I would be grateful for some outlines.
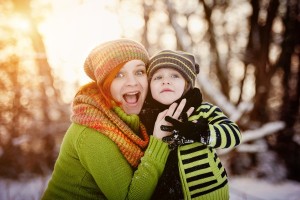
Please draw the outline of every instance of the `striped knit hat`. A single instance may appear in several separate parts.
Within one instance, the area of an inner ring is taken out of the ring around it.
[[[120,64],[127,62],[131,60],[142,60],[146,64],[148,63],[149,59],[148,53],[143,45],[135,41],[127,39],[118,39],[101,44],[95,47],[90,53],[86,59],[84,65],[84,69],[86,74],[92,79],[98,83],[96,84],[101,84],[109,73],[116,67]]]
[[[193,55],[186,52],[180,51],[164,50],[159,52],[150,59],[148,66],[147,73],[150,80],[155,71],[161,68],[173,68],[179,71],[189,83],[193,89],[195,84],[195,80],[196,76],[199,72],[199,66],[196,62],[195,64],[195,59]]]

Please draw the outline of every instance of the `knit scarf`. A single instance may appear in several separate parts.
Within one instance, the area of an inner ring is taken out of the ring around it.
[[[137,167],[144,152],[143,150],[147,145],[149,141],[149,137],[143,124],[140,122],[138,126],[134,121],[139,117],[136,115],[127,115],[123,110],[118,107],[113,109],[109,109],[105,106],[103,96],[101,95],[95,82],[92,82],[82,87],[77,93],[74,99],[72,107],[73,113],[71,117],[71,121],[88,127],[94,129],[110,138],[118,147],[121,152],[128,162],[132,167]],[[133,128],[141,132],[141,138],[130,128],[137,125],[137,128]],[[121,119],[127,119],[128,123],[126,123]],[[133,117],[135,120],[129,120]],[[130,124],[131,121],[134,124]]]

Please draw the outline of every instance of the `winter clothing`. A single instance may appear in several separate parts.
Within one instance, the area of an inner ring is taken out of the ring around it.
[[[142,60],[145,64],[149,62],[149,57],[147,52],[143,45],[135,41],[127,39],[118,39],[101,44],[94,48],[90,53],[86,59],[84,65],[84,70],[88,76],[99,84],[104,80],[111,71],[114,68],[120,64],[127,62],[131,60]]]
[[[125,113],[117,117],[115,113],[119,113],[122,111],[120,107],[115,107],[114,110],[106,109],[101,95],[99,95],[98,88],[95,82],[94,82],[87,85],[80,90],[77,94],[74,100],[73,105],[73,115],[71,118],[73,122],[89,127],[98,131],[107,136],[116,143],[120,150],[123,154],[127,160],[133,167],[137,167],[139,163],[140,159],[143,155],[144,149],[149,141],[149,137],[143,125],[139,123],[139,117],[136,115],[131,115],[130,121],[126,122],[130,125],[130,127],[126,126],[122,117]],[[135,134],[140,132],[141,130],[141,138]],[[110,121],[114,121],[113,125]]]
[[[201,142],[203,144],[208,145],[210,141],[210,136],[208,123],[209,123],[207,118],[200,117],[196,122],[188,121],[188,119],[182,119],[182,121],[177,120],[170,117],[171,116],[166,116],[165,119],[168,122],[172,124],[172,126],[162,126],[161,128],[164,130],[171,132],[175,130],[177,135],[178,134],[184,138],[188,138],[190,139],[189,143],[197,142]]]
[[[172,68],[181,73],[192,87],[179,99],[175,102],[180,102],[184,97],[186,100],[186,104],[179,121],[166,116],[165,120],[171,122],[173,126],[161,126],[162,130],[173,131],[173,135],[163,138],[163,140],[168,142],[171,149],[175,149],[170,154],[163,173],[153,194],[152,199],[202,199],[221,200],[229,199],[229,191],[226,172],[216,152],[215,148],[223,148],[234,147],[240,143],[241,135],[238,126],[233,122],[228,119],[218,107],[211,104],[202,102],[202,95],[199,89],[194,87],[195,80],[196,76],[199,72],[198,65],[195,63],[194,56],[185,52],[165,50],[153,56],[148,63],[149,66],[147,72],[150,79],[158,68]],[[147,129],[152,130],[158,113],[169,107],[169,105],[164,105],[152,99],[151,91],[146,100],[142,114],[146,117],[145,124]],[[195,109],[191,116],[187,117],[185,113],[190,107],[194,107]]]
[[[195,59],[193,55],[186,52],[178,51],[167,50],[163,50],[154,55],[154,56],[150,59],[147,71],[147,73],[150,80],[156,70],[167,67],[168,68],[173,68],[180,72],[185,78],[189,83],[191,86],[191,88],[193,88],[195,84],[195,80],[196,76],[199,72],[199,66],[196,62],[195,64]]]
[[[229,195],[227,183],[227,175],[225,169],[222,165],[220,160],[216,152],[215,148],[227,148],[236,146],[240,143],[241,135],[238,126],[233,122],[228,119],[218,107],[208,103],[202,103],[200,107],[189,117],[189,121],[193,121],[202,117],[208,120],[209,130],[209,144],[204,144],[197,142],[191,144],[180,146],[178,149],[179,167],[183,190],[186,196],[197,199],[229,199]]]
[[[117,199],[115,200],[124,199],[149,199],[163,170],[169,151],[167,144],[151,136],[148,147],[136,172],[128,163],[120,151],[117,145],[110,138],[95,130],[82,125],[72,123],[63,140],[60,153],[55,165],[52,177],[44,194],[41,200],[66,199]]]
[[[141,124],[138,116],[134,114],[128,115],[112,101],[113,108],[108,108],[104,102],[104,97],[99,91],[99,85],[112,70],[119,65],[131,60],[138,59],[147,62],[148,56],[143,46],[133,41],[125,39],[120,40],[112,41],[99,46],[91,52],[85,63],[85,71],[95,82],[88,84],[81,88],[74,98],[73,105],[73,114],[71,118],[72,123],[64,137],[58,158],[55,164],[53,173],[46,190],[42,197],[43,200],[64,199],[146,199],[150,199],[158,180],[161,175],[170,151],[167,144],[159,140],[152,136],[148,136],[143,125]]]
[[[101,100],[101,96],[97,94],[96,83],[94,83],[82,88],[77,94],[74,101],[73,108],[72,124],[64,137],[59,156],[56,162],[52,177],[44,194],[42,199],[127,199],[149,199],[163,170],[169,151],[167,144],[151,136],[149,144],[144,155],[141,151],[145,150],[148,140],[148,136],[144,135],[139,139],[139,131],[144,129],[140,123],[138,115],[127,115],[120,107],[114,107],[113,111],[104,107]],[[136,170],[136,163],[140,163]],[[141,163],[139,159],[143,155]]]
[[[218,107],[208,103],[198,103],[202,101],[202,96],[194,90],[200,90],[195,88],[187,92],[183,97],[175,102],[180,102],[183,98],[187,99],[187,103],[184,109],[185,111],[192,106],[196,108],[188,120],[193,121],[202,118],[207,119],[209,130],[209,144],[204,144],[197,142],[180,146],[175,150],[170,153],[163,173],[153,194],[152,199],[223,199],[229,199],[229,195],[226,172],[216,152],[215,148],[226,148],[235,146],[240,143],[241,135],[238,126],[233,122],[228,119]],[[149,107],[160,108],[162,112],[166,106],[152,99],[148,95],[141,117],[146,118],[145,123],[147,130],[153,128],[153,121],[148,120],[148,119],[156,118],[151,115],[156,115],[160,111]],[[189,134],[185,132],[185,137],[190,140]],[[195,103],[196,105],[191,104],[191,102]],[[196,98],[199,100],[197,104]],[[181,191],[177,189],[181,187]],[[156,112],[151,112],[152,109]]]

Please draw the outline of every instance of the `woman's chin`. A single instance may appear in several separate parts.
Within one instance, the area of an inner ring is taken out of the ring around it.
[[[135,114],[139,114],[141,110],[142,106],[143,105],[138,104],[134,105],[130,105],[126,104],[128,105],[123,105],[122,108],[126,114],[130,114],[128,115]]]

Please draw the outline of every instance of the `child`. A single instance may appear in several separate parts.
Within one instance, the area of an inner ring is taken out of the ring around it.
[[[237,125],[228,119],[218,107],[211,104],[202,102],[202,96],[200,90],[194,87],[196,75],[199,73],[199,67],[195,62],[194,55],[180,51],[163,50],[152,57],[148,64],[147,74],[150,81],[150,91],[146,100],[142,114],[143,121],[149,133],[152,132],[156,116],[174,102],[180,102],[184,97],[187,101],[180,121],[174,119],[166,116],[165,120],[170,122],[171,126],[162,126],[161,129],[165,131],[172,131],[173,135],[163,138],[169,145],[172,150],[168,158],[163,174],[160,179],[152,198],[159,199],[229,199],[229,191],[226,171],[222,165],[220,160],[216,153],[216,148],[226,148],[235,146],[239,144],[241,139],[241,134]],[[185,114],[190,107],[194,108],[193,112],[189,117]]]

